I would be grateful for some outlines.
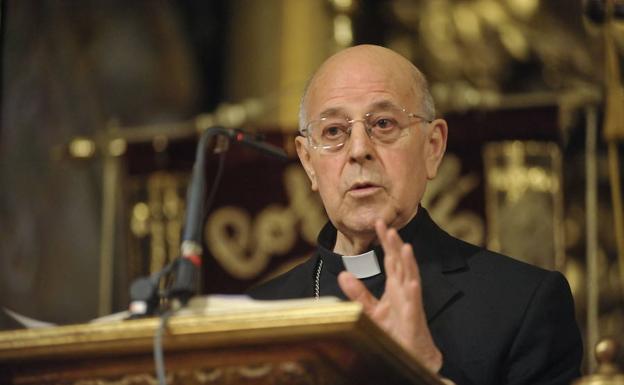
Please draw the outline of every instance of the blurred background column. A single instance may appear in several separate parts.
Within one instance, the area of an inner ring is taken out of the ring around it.
[[[330,9],[328,4],[323,1],[313,0],[278,0],[256,1],[234,0],[230,2],[231,21],[228,27],[229,41],[229,48],[226,60],[226,86],[225,99],[232,101],[239,101],[251,98],[260,100],[266,109],[259,123],[263,125],[277,127],[287,131],[296,131],[299,102],[303,86],[313,71],[328,55],[331,49],[331,22],[328,16]]]

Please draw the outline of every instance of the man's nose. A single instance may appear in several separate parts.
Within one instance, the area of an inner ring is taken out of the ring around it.
[[[372,159],[372,157],[374,150],[373,144],[368,132],[366,125],[363,121],[355,121],[352,126],[349,141],[349,157],[355,161],[360,161],[368,159]]]

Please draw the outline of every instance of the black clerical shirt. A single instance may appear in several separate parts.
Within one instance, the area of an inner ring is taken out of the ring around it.
[[[580,374],[582,344],[575,318],[573,299],[568,284],[562,274],[541,269],[464,242],[449,235],[437,226],[423,207],[419,207],[417,215],[398,233],[403,240],[412,245],[420,272],[424,308],[432,337],[444,357],[443,375],[458,384],[499,385],[567,385]],[[345,298],[337,283],[337,276],[344,268],[341,257],[331,251],[336,239],[336,229],[328,223],[319,234],[317,252],[305,262],[277,278],[251,289],[249,295],[259,299],[279,299],[314,297],[315,273],[320,258],[324,259],[320,279],[320,294]],[[376,276],[361,280],[378,298],[384,291],[383,250],[376,245],[375,249],[382,272]]]

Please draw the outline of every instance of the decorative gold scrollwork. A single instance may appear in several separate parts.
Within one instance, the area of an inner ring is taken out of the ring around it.
[[[290,204],[286,207],[276,204],[272,204],[266,207],[253,219],[247,211],[235,206],[224,206],[214,211],[208,218],[204,232],[207,245],[211,253],[224,269],[233,276],[240,279],[249,279],[255,277],[265,269],[273,255],[285,254],[293,248],[298,238],[297,226],[300,225],[300,233],[303,239],[309,243],[313,244],[320,228],[326,220],[320,202],[314,193],[310,192],[308,179],[300,166],[288,166],[284,173],[284,184]]]
[[[429,182],[426,192],[421,202],[430,212],[432,217],[438,224],[452,235],[471,243],[482,245],[484,237],[484,229],[483,220],[474,212],[467,210],[456,211],[462,199],[479,185],[479,177],[473,173],[461,175],[461,162],[455,154],[446,154],[445,158],[441,165],[436,178]]]
[[[261,363],[250,365],[237,365],[214,368],[200,368],[189,370],[179,370],[169,371],[166,375],[166,380],[168,384],[237,384],[242,382],[259,383],[278,383],[274,380],[291,380],[286,383],[303,383],[307,384],[318,383],[313,380],[314,370],[310,371],[303,363],[296,361],[285,361],[277,365],[270,363]],[[103,376],[96,378],[81,379],[73,382],[62,382],[61,385],[158,385],[158,380],[153,373],[126,374],[120,377],[110,378]]]
[[[204,231],[204,236],[210,252],[225,270],[233,276],[240,279],[247,279],[255,277],[265,269],[273,255],[282,255],[288,253],[295,245],[299,236],[308,243],[314,244],[318,231],[326,220],[320,200],[317,195],[310,190],[308,178],[299,166],[291,165],[284,170],[283,181],[288,199],[287,205],[273,204],[267,206],[253,218],[249,212],[238,206],[223,206],[212,212],[208,217]],[[147,200],[136,202],[131,210],[130,229],[137,238],[149,237],[150,257],[150,272],[159,271],[169,259],[177,256],[180,242],[180,235],[184,205],[182,194],[185,178],[172,174],[159,172],[150,176],[147,181]]]
[[[510,142],[493,142],[485,145],[483,153],[486,181],[486,209],[488,221],[488,247],[519,259],[545,268],[565,270],[565,255],[563,231],[563,199],[561,187],[562,159],[561,151],[555,142],[512,141]]]
[[[290,166],[285,170],[284,177],[284,184],[290,203],[290,208],[300,221],[302,238],[310,244],[315,244],[318,233],[320,229],[327,220],[326,216],[318,195],[314,193],[310,190],[308,178],[300,166]]]

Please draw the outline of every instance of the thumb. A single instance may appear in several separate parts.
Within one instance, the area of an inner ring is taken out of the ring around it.
[[[370,292],[359,279],[358,279],[351,273],[343,270],[338,277],[338,282],[341,289],[350,300],[358,302],[363,306],[365,312],[369,313],[373,311],[378,301]]]

